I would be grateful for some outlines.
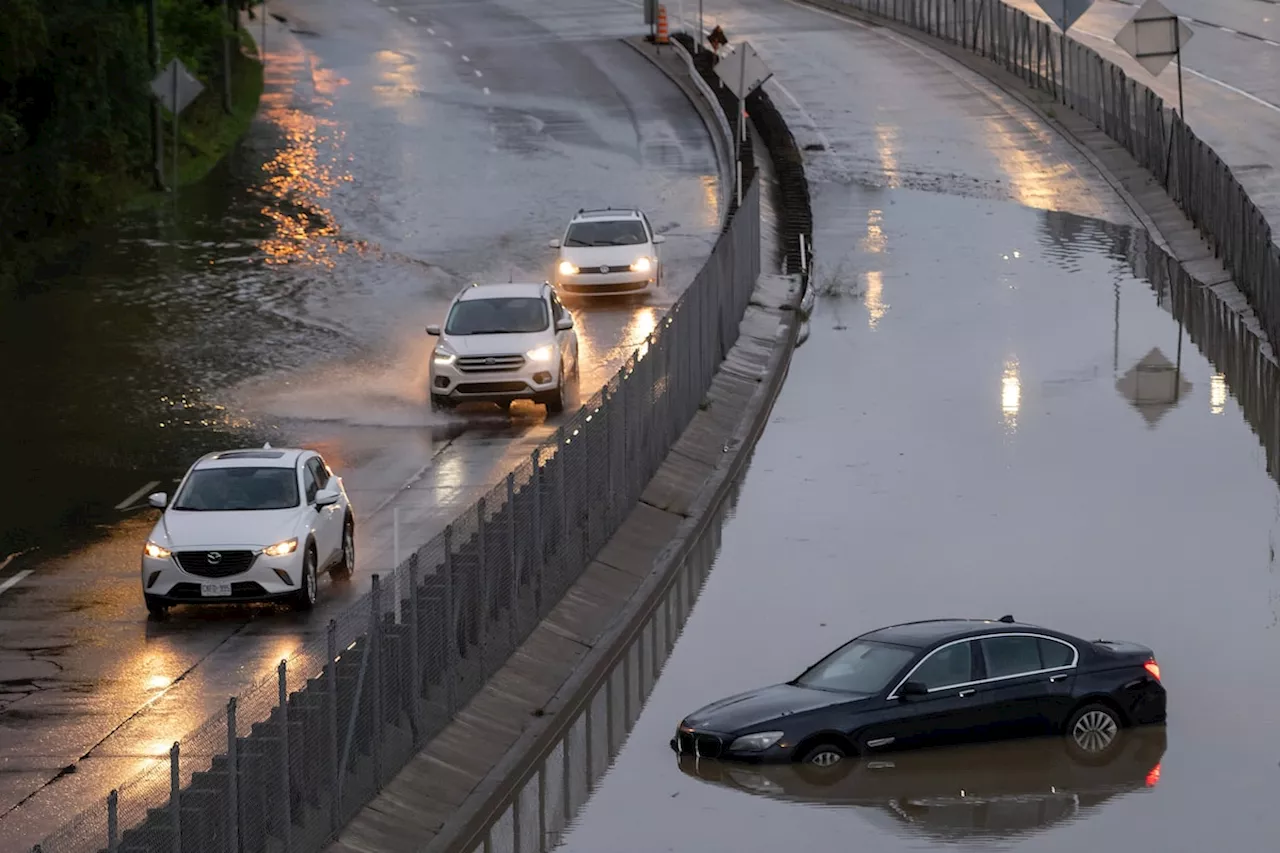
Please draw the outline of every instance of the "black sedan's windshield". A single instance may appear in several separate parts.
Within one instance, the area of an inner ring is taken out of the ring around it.
[[[564,246],[570,247],[639,245],[648,241],[643,224],[638,220],[615,220],[613,221],[581,221],[571,225],[564,241]]]
[[[284,509],[298,506],[299,500],[295,469],[281,467],[228,467],[194,470],[172,504],[172,509],[194,511],[239,511]]]
[[[550,325],[546,301],[537,297],[512,297],[506,298],[472,299],[456,302],[449,315],[444,333],[454,335],[531,333],[545,330]]]
[[[832,653],[809,669],[793,683],[799,686],[832,691],[865,694],[875,694],[885,689],[891,679],[916,656],[917,650],[861,640],[854,640]]]

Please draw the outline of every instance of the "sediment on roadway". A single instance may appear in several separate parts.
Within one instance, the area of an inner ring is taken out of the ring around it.
[[[1229,303],[1263,331],[1274,347],[1280,338],[1280,246],[1276,245],[1271,225],[1226,164],[1160,97],[1093,50],[1053,30],[1051,26],[997,0],[801,0],[808,5],[879,26],[920,41],[978,73],[1036,112],[1088,158],[1120,193],[1149,231],[1161,236],[1163,245],[1199,283],[1220,289]]]
[[[804,276],[763,273],[756,282],[732,347],[727,351],[695,416],[674,444],[625,521],[554,610],[470,704],[340,834],[327,853],[480,850],[495,824],[524,839],[520,849],[540,849],[545,838],[535,803],[555,796],[538,767],[585,717],[584,708],[626,656],[643,644],[642,635],[658,607],[673,600],[673,583],[724,504],[763,428],[785,375],[800,324],[797,310],[807,283]],[[758,211],[764,184],[775,179],[768,164],[761,165],[737,215]],[[767,237],[756,244],[774,245]]]

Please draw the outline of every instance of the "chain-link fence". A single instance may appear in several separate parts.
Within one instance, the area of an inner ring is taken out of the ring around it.
[[[328,625],[328,635],[279,665],[276,675],[246,692],[137,776],[35,847],[41,853],[294,853],[317,850],[452,719],[552,609],[622,523],[668,452],[698,410],[720,362],[733,344],[761,268],[759,184],[753,182],[699,274],[654,331],[590,400],[502,482],[388,575],[373,575],[371,591]]]
[[[1227,166],[1160,97],[1093,50],[1058,32],[1053,26],[996,0],[807,0],[815,5],[856,10],[899,22],[986,57],[1081,114],[1129,152],[1164,187],[1210,243],[1256,311],[1271,342],[1280,341],[1280,248],[1275,244],[1270,225]]]

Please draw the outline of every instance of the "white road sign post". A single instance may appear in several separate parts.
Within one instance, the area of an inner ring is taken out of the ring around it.
[[[738,128],[735,161],[737,165],[736,183],[737,187],[737,202],[741,204],[742,192],[741,161],[741,151],[745,136],[745,98],[769,79],[774,74],[748,43],[744,41],[732,48],[715,66],[715,70],[722,83],[738,98]]]
[[[179,116],[204,89],[203,84],[189,73],[179,59],[175,57],[151,83],[151,89],[165,108],[171,112],[173,144],[172,155],[173,181],[172,191],[176,194],[178,182],[178,150],[179,146],[178,127]]]
[[[1037,4],[1060,29],[1063,36],[1060,47],[1060,63],[1062,67],[1063,95],[1063,103],[1067,103],[1066,91],[1068,78],[1067,67],[1067,32],[1092,6],[1095,0],[1036,0]],[[1050,61],[1053,59],[1050,46]]]
[[[1156,78],[1166,68],[1171,59],[1176,61],[1178,96],[1178,117],[1185,122],[1181,50],[1194,34],[1191,28],[1176,15],[1156,0],[1146,0],[1130,20],[1115,36],[1114,42],[1131,55],[1147,72]],[[1170,133],[1166,153],[1166,176],[1169,172],[1174,135]]]
[[[1133,17],[1117,34],[1114,39],[1115,43],[1127,52],[1154,77],[1158,77],[1171,60],[1176,60],[1179,103],[1178,112],[1183,117],[1183,94],[1181,50],[1194,35],[1192,29],[1157,0],[1146,0]]]

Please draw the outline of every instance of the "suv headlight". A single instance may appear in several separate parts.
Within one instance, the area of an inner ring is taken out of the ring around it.
[[[439,365],[448,365],[453,363],[456,359],[456,354],[442,344],[437,344],[433,354],[433,363]]]
[[[541,363],[551,361],[553,354],[553,348],[549,344],[532,350],[526,353],[527,358],[532,361]]]
[[[558,267],[559,273],[563,275],[575,275],[579,273],[579,267],[566,260],[567,261],[561,261]]]
[[[649,257],[641,257],[630,265],[630,270],[636,272],[648,272],[651,268],[651,263]]]
[[[144,546],[144,552],[145,556],[155,559],[168,559],[173,552],[149,540]]]
[[[782,738],[784,733],[779,731],[761,732],[742,736],[734,740],[730,746],[730,751],[761,751],[769,748]]]
[[[298,542],[297,538],[290,538],[290,539],[279,542],[269,546],[263,549],[263,553],[269,557],[279,557],[286,556],[294,552],[298,546]]]

